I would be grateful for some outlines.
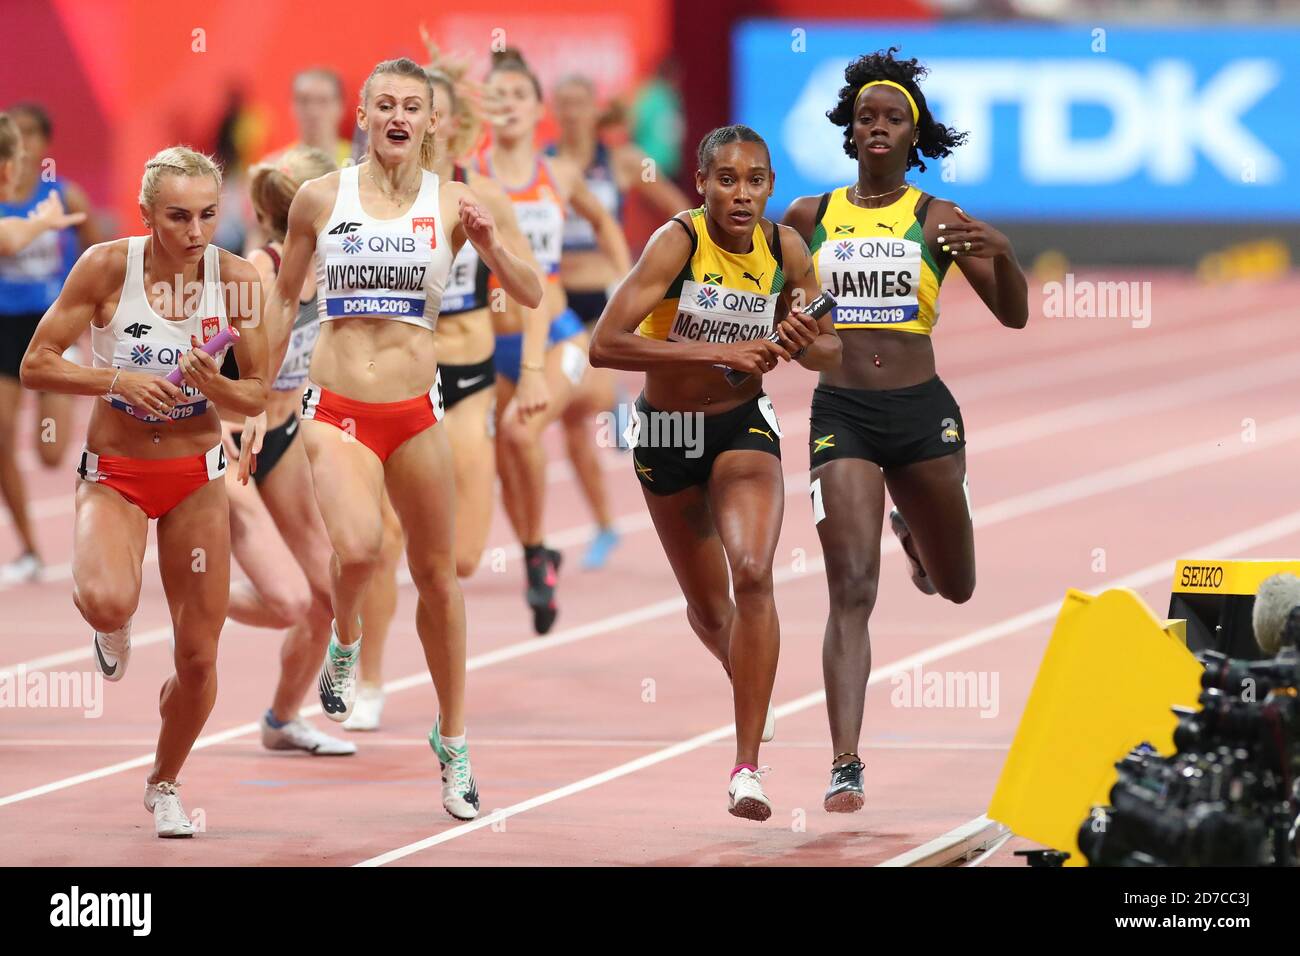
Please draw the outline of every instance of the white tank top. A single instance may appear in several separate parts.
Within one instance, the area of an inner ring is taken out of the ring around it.
[[[102,329],[92,325],[91,334],[94,367],[119,369],[165,376],[176,367],[181,356],[191,348],[191,335],[203,344],[213,338],[229,324],[220,285],[219,248],[210,243],[204,251],[202,293],[197,306],[188,318],[176,320],[163,319],[150,305],[144,286],[144,252],[149,236],[135,236],[128,239],[127,264],[122,293],[111,322]],[[170,418],[174,420],[191,418],[207,412],[208,399],[201,391],[182,383],[183,398],[171,411]],[[137,409],[115,394],[101,396],[114,407],[146,422],[161,422],[159,417]],[[228,346],[213,357],[220,366]],[[190,299],[190,289],[180,289],[186,300]]]
[[[426,169],[415,201],[404,215],[391,219],[373,219],[362,210],[358,189],[360,165],[341,169],[336,202],[326,224],[317,237],[318,314],[322,322],[353,316],[388,318],[434,331],[452,259],[450,244],[439,218],[439,177]]]

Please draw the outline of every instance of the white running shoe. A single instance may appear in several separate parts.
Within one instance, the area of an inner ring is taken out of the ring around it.
[[[343,725],[343,730],[361,732],[377,731],[380,727],[385,698],[382,686],[371,685],[361,682],[358,687],[353,713]]]
[[[337,722],[344,722],[351,715],[356,697],[360,656],[360,638],[350,646],[346,648],[339,644],[336,627],[332,622],[331,636],[318,682],[319,695],[323,711],[328,718]]]
[[[178,784],[161,780],[158,784],[147,784],[144,799],[144,807],[153,814],[157,836],[163,838],[193,837],[194,825],[185,812],[178,796]]]
[[[468,755],[468,745],[458,749],[446,747],[442,744],[439,719],[427,738],[439,761],[441,772],[443,806],[450,815],[459,820],[473,820],[479,815],[480,799]]]
[[[27,552],[9,563],[0,566],[0,584],[9,585],[36,582],[40,580],[43,573],[43,564],[38,556],[31,552]]]
[[[294,719],[277,728],[272,727],[264,713],[261,723],[261,743],[266,749],[279,751],[292,750],[300,750],[319,756],[335,756],[356,754],[357,749],[355,744],[341,739],[332,737],[299,718]]]
[[[774,739],[775,733],[775,716],[774,709],[771,703],[769,702],[764,725],[761,737],[761,742],[769,742]]]
[[[760,777],[771,770],[768,766],[755,770],[741,769],[732,777],[729,789],[729,811],[732,815],[761,822],[769,818],[772,811],[771,804],[763,790]]]
[[[94,631],[92,640],[94,655],[98,669],[107,681],[116,682],[122,679],[129,660],[131,647],[130,643],[131,621],[115,631],[106,633]]]

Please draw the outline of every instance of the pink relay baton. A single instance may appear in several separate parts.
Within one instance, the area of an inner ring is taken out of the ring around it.
[[[240,336],[238,330],[232,326],[228,326],[199,348],[211,357],[230,344],[238,340]],[[180,385],[182,377],[181,369],[178,367],[166,376],[166,380],[174,385]]]

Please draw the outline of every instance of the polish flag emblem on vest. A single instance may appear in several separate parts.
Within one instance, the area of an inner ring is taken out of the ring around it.
[[[220,321],[219,317],[214,316],[203,318],[201,322],[202,343],[206,343],[216,336],[220,330]]]
[[[436,219],[433,217],[416,217],[412,219],[412,230],[418,236],[426,236],[431,250],[436,248]]]

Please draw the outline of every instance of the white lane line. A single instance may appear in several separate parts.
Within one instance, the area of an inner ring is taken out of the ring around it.
[[[1119,469],[1110,469],[1044,489],[1035,490],[974,511],[975,527],[980,528],[1122,487],[1147,481],[1150,476],[1137,462]],[[543,640],[532,638],[469,658],[466,665],[469,671],[585,640],[685,610],[685,600],[679,595],[554,633]],[[1216,456],[1232,457],[1288,440],[1292,433],[1300,433],[1300,414],[1260,426],[1254,443],[1201,441],[1174,452],[1162,453],[1144,461],[1156,463],[1154,473],[1166,476],[1180,469],[1169,466],[1169,461],[1187,460],[1184,469],[1197,466],[1206,447],[1214,448]],[[115,765],[55,783],[0,798],[0,807],[126,770],[141,764]],[[808,561],[805,570],[782,569],[773,573],[774,587],[824,571],[824,560],[819,556]],[[428,671],[423,671],[384,683],[386,691],[393,693],[431,683]],[[900,549],[896,537],[881,542],[881,558],[897,553]],[[254,722],[238,726],[235,736],[258,731],[259,723]],[[304,717],[320,713],[319,704],[302,709]],[[1031,508],[1020,507],[1019,500],[1032,498],[1036,504]],[[196,750],[210,745],[205,735],[195,745]],[[149,764],[153,756],[138,758]],[[1116,473],[1122,471],[1122,482]]]
[[[459,838],[508,818],[618,779],[729,737],[734,733],[734,724],[728,724],[505,808],[494,811],[488,815],[357,863],[361,867],[380,866]],[[882,667],[874,667],[868,683],[875,684],[912,669],[992,642],[1053,619],[1059,611],[1060,601],[1056,600],[916,653]],[[1097,591],[1118,587],[1139,588],[1170,576],[1176,560],[1187,553],[1231,555],[1300,530],[1300,510],[1248,530],[1202,546],[1181,550],[1177,555],[1096,587]],[[781,705],[774,710],[779,719],[824,702],[824,690],[818,690]]]

